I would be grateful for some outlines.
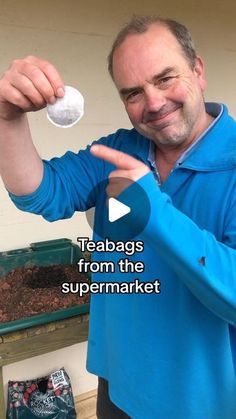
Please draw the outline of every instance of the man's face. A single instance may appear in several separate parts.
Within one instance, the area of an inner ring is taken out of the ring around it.
[[[127,112],[132,124],[141,134],[159,144],[174,146],[193,142],[205,128],[206,118],[203,96],[203,92],[205,88],[205,81],[203,73],[203,65],[201,59],[197,57],[195,68],[192,69],[178,42],[168,29],[162,26],[152,25],[147,32],[141,34],[129,35],[115,51],[113,59],[113,68],[114,80],[125,106]]]

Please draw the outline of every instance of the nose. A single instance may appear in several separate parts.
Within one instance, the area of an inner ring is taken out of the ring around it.
[[[159,111],[163,106],[166,102],[165,95],[164,91],[163,91],[159,89],[155,86],[151,85],[146,88],[145,93],[145,111],[149,113],[155,113]]]

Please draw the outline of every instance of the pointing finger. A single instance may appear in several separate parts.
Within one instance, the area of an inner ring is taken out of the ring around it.
[[[120,169],[136,169],[140,167],[140,168],[144,166],[146,167],[143,163],[138,160],[127,154],[109,147],[102,145],[100,145],[96,144],[91,147],[90,150],[93,155],[99,158],[103,159],[119,168]]]

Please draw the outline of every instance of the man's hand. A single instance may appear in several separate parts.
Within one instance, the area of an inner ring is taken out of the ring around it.
[[[47,105],[47,103],[54,103],[57,97],[64,97],[64,85],[60,75],[54,66],[48,62],[33,56],[29,56],[23,59],[14,60],[0,81],[0,119],[9,120],[7,121],[13,120],[24,112],[35,111],[41,109]]]
[[[107,193],[109,197],[116,197],[125,189],[131,184],[139,179],[151,170],[143,163],[129,155],[120,151],[113,149],[103,145],[93,145],[90,150],[93,155],[97,157],[105,160],[109,162],[118,168],[109,174],[109,184],[107,188]]]
[[[53,65],[46,61],[33,56],[29,56],[25,58],[13,61],[9,68],[5,73],[0,81],[0,174],[7,189],[14,194],[19,195],[26,195],[35,191],[42,179],[43,175],[43,163],[32,142],[30,131],[25,113],[31,111],[36,111],[43,108],[49,103],[54,103],[57,97],[64,97],[64,84],[58,72]]]

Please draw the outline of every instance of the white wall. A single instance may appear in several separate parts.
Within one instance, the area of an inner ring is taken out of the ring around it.
[[[109,0],[94,1],[82,0],[36,0],[0,0],[0,74],[5,71],[12,59],[22,57],[29,54],[37,55],[54,63],[61,73],[66,83],[77,87],[85,96],[85,115],[79,124],[65,131],[50,125],[45,116],[45,110],[30,115],[30,123],[35,143],[43,159],[61,155],[68,149],[76,151],[92,140],[115,130],[120,127],[130,127],[129,122],[106,70],[106,58],[113,38],[120,26],[130,18],[132,14],[155,13],[177,19],[186,24],[192,32],[198,49],[205,59],[209,85],[206,95],[206,99],[228,103],[232,114],[236,115],[235,99],[236,45],[235,15],[236,9],[234,0],[212,0],[208,1],[182,0],[177,1],[136,0],[113,2]],[[83,214],[76,214],[69,220],[48,223],[37,216],[22,213],[15,209],[0,182],[0,251],[27,246],[32,242],[63,237],[68,237],[75,241],[77,236],[91,233]],[[42,375],[62,365],[66,367],[71,377],[75,395],[96,387],[96,379],[85,372],[86,344],[79,344],[66,349],[8,366],[4,368],[4,380],[26,378]]]

